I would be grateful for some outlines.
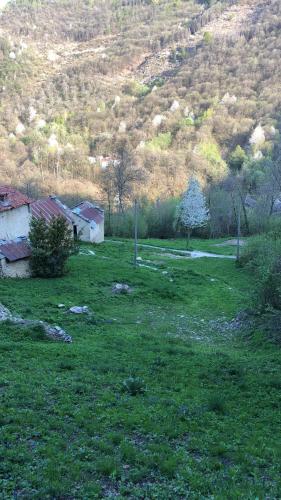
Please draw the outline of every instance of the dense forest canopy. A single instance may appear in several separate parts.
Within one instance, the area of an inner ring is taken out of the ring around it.
[[[87,196],[98,199],[114,199],[121,194],[124,203],[136,192],[152,200],[177,196],[184,191],[188,178],[195,173],[204,186],[221,182],[233,167],[246,159],[251,171],[262,171],[260,164],[273,158],[279,142],[280,108],[281,5],[279,0],[52,0],[12,0],[5,8],[0,19],[0,167],[1,183],[12,183],[34,196],[52,191],[73,197]]]

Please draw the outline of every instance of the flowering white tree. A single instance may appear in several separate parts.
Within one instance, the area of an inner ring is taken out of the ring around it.
[[[260,147],[264,144],[266,139],[264,130],[263,129],[260,123],[254,130],[249,140],[250,145],[251,145],[254,150]]]
[[[187,243],[189,247],[191,234],[193,229],[205,226],[209,219],[209,213],[206,205],[206,201],[203,193],[200,186],[199,182],[194,178],[192,178],[189,183],[187,190],[184,194],[180,204],[178,207],[178,211],[177,218],[178,222],[187,232],[188,239]]]

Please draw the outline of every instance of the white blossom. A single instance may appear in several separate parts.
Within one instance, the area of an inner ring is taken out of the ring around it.
[[[46,121],[43,119],[39,119],[36,123],[36,127],[39,129],[41,129],[45,127],[46,125]]]
[[[59,55],[54,51],[53,50],[49,50],[47,55],[47,59],[51,62],[55,62],[59,59]]]
[[[121,121],[119,125],[119,133],[125,133],[127,128],[126,122],[125,121]]]
[[[164,119],[165,121],[165,117],[162,115],[159,114],[155,115],[155,116],[152,121],[153,126],[156,127],[160,126],[163,121]]]
[[[48,144],[50,148],[55,149],[55,150],[59,148],[59,144],[57,140],[57,138],[55,134],[51,134],[51,135],[48,140]]]
[[[228,105],[235,104],[237,101],[237,97],[234,95],[230,96],[229,92],[227,92],[223,97],[221,101],[222,104]]]
[[[180,107],[180,105],[178,101],[176,100],[174,100],[170,108],[170,111],[173,112],[177,111]]]
[[[19,135],[24,133],[25,129],[25,126],[20,122],[18,122],[18,123],[15,130],[16,134],[20,134]]]
[[[259,124],[255,129],[252,134],[249,141],[252,146],[255,147],[255,146],[258,147],[265,143],[265,134],[263,129],[261,125]]]
[[[121,97],[117,95],[116,97],[115,95],[114,105],[113,103],[112,109],[113,109],[120,104],[121,100]]]
[[[263,153],[259,150],[254,154],[253,158],[256,160],[261,160],[263,157]]]
[[[178,208],[178,219],[181,225],[190,233],[193,229],[205,226],[209,219],[209,213],[206,204],[205,198],[199,183],[195,178],[191,178],[187,189],[183,196],[180,204]]]
[[[29,109],[29,122],[32,122],[35,118],[37,114],[37,113],[36,109],[32,106],[30,106]]]

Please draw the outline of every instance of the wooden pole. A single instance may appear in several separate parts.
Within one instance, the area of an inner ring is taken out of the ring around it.
[[[138,204],[136,199],[135,198],[134,207],[134,266],[137,267],[138,248]]]
[[[240,259],[240,246],[241,228],[241,208],[239,200],[238,202],[237,219],[237,254],[236,259],[238,263]]]

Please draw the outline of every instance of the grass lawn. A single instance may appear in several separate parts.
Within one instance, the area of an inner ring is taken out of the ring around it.
[[[281,357],[279,348],[264,341],[260,331],[250,339],[220,327],[249,303],[253,279],[245,270],[237,269],[234,261],[225,259],[172,259],[158,254],[152,249],[140,248],[140,254],[145,267],[132,268],[132,243],[112,244],[108,242],[98,247],[82,246],[83,255],[71,258],[69,275],[61,279],[47,280],[0,280],[0,301],[14,312],[28,318],[42,319],[61,326],[73,337],[73,344],[62,344],[42,339],[37,330],[23,330],[9,324],[0,324],[0,414],[1,428],[0,451],[0,499],[52,499],[63,500],[116,498],[145,499],[277,499],[281,497],[280,436],[280,419]],[[111,288],[114,282],[125,282],[134,289],[130,295],[112,295]],[[80,316],[68,314],[67,309],[74,305],[88,305],[93,314]],[[58,309],[59,303],[65,303],[65,309]],[[97,255],[86,255],[89,248]]]
[[[236,255],[236,246],[230,245],[216,246],[226,242],[228,239],[232,240],[236,238],[228,238],[204,239],[192,238],[190,243],[190,247],[187,249],[187,243],[186,239],[182,238],[168,239],[165,240],[153,238],[139,239],[139,245],[149,245],[158,246],[164,248],[187,251],[186,250],[195,250],[218,254],[225,255]],[[122,238],[113,237],[108,240],[123,241],[129,243],[130,240]],[[246,240],[250,238],[243,238],[241,239]]]

